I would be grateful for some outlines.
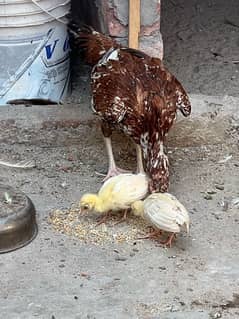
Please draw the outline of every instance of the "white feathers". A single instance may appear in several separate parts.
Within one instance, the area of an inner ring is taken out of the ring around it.
[[[93,74],[92,72],[91,79],[94,80],[98,79],[102,76],[101,73],[97,72],[94,72]]]
[[[35,162],[32,160],[25,160],[15,163],[11,163],[7,161],[0,160],[0,165],[1,165],[9,167],[18,168],[22,168],[26,169],[28,168],[32,168],[36,166]]]
[[[8,204],[12,204],[12,199],[10,195],[9,196],[8,192],[5,192],[4,194],[5,202]]]
[[[93,112],[93,113],[97,113],[96,109],[95,108],[94,99],[92,96],[91,101],[91,108]]]
[[[99,61],[93,69],[92,72],[94,73],[96,67],[99,66],[106,65],[108,61],[112,60],[116,60],[117,62],[119,59],[119,55],[118,57],[119,51],[119,49],[112,48],[108,50]]]
[[[186,209],[174,196],[168,193],[155,193],[148,196],[143,202],[143,208],[144,212],[143,215],[145,219],[157,229],[169,232],[176,233],[180,233],[181,227],[185,228],[188,233],[189,229],[189,223],[190,223],[188,211]]]
[[[163,143],[164,142],[160,141],[160,151],[159,152],[160,156],[163,155],[164,155],[164,148]]]
[[[114,103],[113,103],[111,111],[113,115],[117,118],[117,122],[120,123],[123,119],[127,111],[127,109],[124,102],[120,97],[116,96],[114,98]]]
[[[107,60],[114,60],[118,61],[119,59],[118,54],[119,50],[117,49],[115,50],[109,55]]]
[[[154,162],[154,159],[151,159],[151,164],[153,168],[156,168],[158,166],[159,160],[160,159],[156,159]]]
[[[140,139],[140,143],[142,147],[143,148],[147,148],[148,146],[149,137],[149,133],[147,132],[143,133],[145,134],[141,134]]]
[[[184,116],[189,116],[191,112],[191,106],[187,95],[179,90],[176,90],[176,107],[181,111]]]
[[[110,210],[120,210],[130,208],[130,206],[133,202],[141,199],[145,197],[148,191],[148,179],[146,175],[142,174],[121,174],[111,178],[104,183],[99,192],[98,195],[105,204],[105,211]]]

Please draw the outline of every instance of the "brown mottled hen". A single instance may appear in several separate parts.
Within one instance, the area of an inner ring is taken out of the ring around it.
[[[109,169],[107,178],[122,171],[115,164],[111,144],[111,135],[113,129],[119,129],[132,139],[136,145],[138,172],[144,172],[141,151],[142,149],[146,171],[150,176],[149,189],[150,192],[167,192],[169,184],[169,165],[168,158],[164,150],[165,139],[176,117],[176,113],[179,108],[184,116],[188,116],[191,111],[191,106],[187,95],[184,89],[180,83],[163,65],[160,59],[151,57],[140,51],[128,48],[123,48],[110,38],[93,30],[88,31],[74,32],[74,36],[80,47],[85,50],[86,61],[94,65],[91,76],[92,84],[92,107],[94,112],[99,115],[102,121],[102,130],[106,145],[109,158]]]

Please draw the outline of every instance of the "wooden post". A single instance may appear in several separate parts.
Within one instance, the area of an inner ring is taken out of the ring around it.
[[[138,49],[139,43],[139,38],[138,40],[140,29],[140,0],[129,0],[129,41],[128,46],[135,49]]]

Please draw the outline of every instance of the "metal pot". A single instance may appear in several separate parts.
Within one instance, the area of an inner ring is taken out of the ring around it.
[[[37,226],[36,219],[35,208],[30,198],[23,193],[12,188],[12,187],[0,184],[0,253],[8,252],[19,248],[29,243],[36,237],[37,233]]]

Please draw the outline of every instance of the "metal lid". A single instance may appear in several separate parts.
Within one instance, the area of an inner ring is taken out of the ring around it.
[[[0,253],[8,252],[19,248],[24,246],[32,241],[36,237],[37,233],[37,226],[36,219],[35,208],[32,202],[29,197],[22,192],[14,189],[12,187],[0,184]]]

